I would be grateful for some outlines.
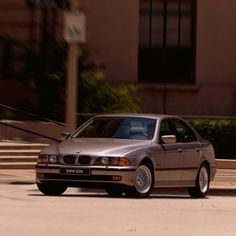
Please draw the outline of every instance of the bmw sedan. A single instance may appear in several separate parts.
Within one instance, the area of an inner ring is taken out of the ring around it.
[[[172,187],[170,188],[186,187],[191,197],[203,198],[207,195],[210,183],[214,178],[216,171],[215,157],[213,148],[211,144],[200,136],[191,126],[178,116],[137,114],[113,114],[109,115],[101,115],[93,117],[76,130],[73,134],[66,134],[62,142],[45,147],[41,152],[38,158],[36,166],[36,182],[39,190],[46,195],[60,195],[64,193],[68,187],[97,188],[105,189],[108,194],[112,196],[119,196],[124,193],[131,197],[148,197],[154,188]]]

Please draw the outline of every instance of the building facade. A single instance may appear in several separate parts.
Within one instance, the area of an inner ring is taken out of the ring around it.
[[[235,0],[182,0],[80,0],[80,9],[84,11],[87,17],[87,44],[94,49],[97,59],[105,62],[107,66],[105,73],[107,82],[114,84],[125,84],[134,83],[140,85],[138,95],[143,112],[179,114],[184,115],[202,115],[235,116],[236,112],[236,18],[234,10],[236,6]],[[24,0],[0,1],[0,34],[18,37],[28,41],[31,45],[37,49],[38,41],[43,41],[45,36],[45,24],[51,29],[50,33],[58,41],[63,40],[63,11],[59,9],[46,12],[41,9],[30,8]],[[2,68],[9,66],[4,58],[4,49],[7,53],[7,48],[2,48],[0,59]],[[17,62],[13,66],[17,67]]]

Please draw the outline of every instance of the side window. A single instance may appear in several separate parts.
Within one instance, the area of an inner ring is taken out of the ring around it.
[[[161,136],[168,135],[174,135],[173,130],[171,128],[170,124],[168,120],[163,120],[161,123],[160,127],[159,140],[161,139]]]
[[[195,134],[183,121],[175,119],[176,120],[172,120],[172,124],[176,134],[177,140],[179,142],[190,142],[197,141],[196,135]]]

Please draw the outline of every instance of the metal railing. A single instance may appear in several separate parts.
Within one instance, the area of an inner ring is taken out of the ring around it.
[[[3,104],[0,104],[0,108],[2,108],[13,111],[13,112],[20,113],[27,116],[37,120],[49,122],[62,126],[66,126],[65,123],[59,122],[43,117],[37,115],[30,112],[25,111],[20,109],[11,107]]]
[[[2,104],[0,104],[0,108],[6,109],[16,113],[19,113],[27,116],[34,120],[36,120],[48,122],[61,126],[67,126],[63,123],[59,122],[43,117],[37,115],[26,111],[20,110],[22,109],[15,108]],[[42,138],[44,138],[55,141],[61,141],[58,139],[56,139],[40,133],[30,130],[19,127],[11,124],[0,121],[0,125],[6,126],[24,132],[38,136]]]

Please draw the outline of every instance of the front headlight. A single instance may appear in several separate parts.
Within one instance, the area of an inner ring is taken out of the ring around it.
[[[94,165],[112,166],[129,166],[130,164],[130,160],[128,158],[124,157],[98,157],[95,162]]]
[[[39,154],[37,161],[37,163],[48,163],[49,159],[48,155],[45,155]]]
[[[101,163],[104,165],[108,165],[110,160],[109,159],[108,157],[102,157],[101,159]]]
[[[55,155],[51,155],[39,154],[37,161],[38,164],[47,164],[52,163],[50,164],[55,164],[59,162],[58,157]]]
[[[57,163],[58,159],[56,155],[52,155],[50,156],[49,157],[49,162],[54,164]]]
[[[40,163],[42,163],[42,156],[43,155],[39,154],[37,160],[38,165]]]

